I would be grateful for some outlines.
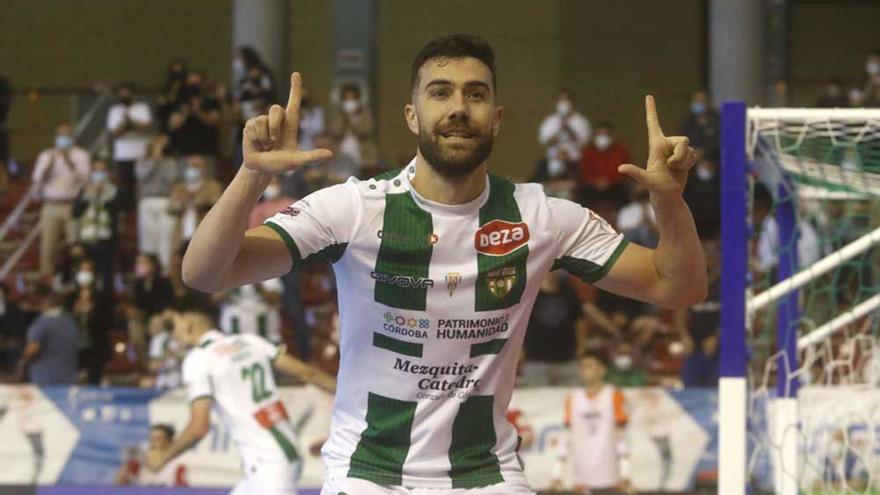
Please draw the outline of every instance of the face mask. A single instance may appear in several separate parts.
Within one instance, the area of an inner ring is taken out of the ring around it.
[[[360,107],[360,103],[356,100],[345,100],[341,103],[341,107],[344,112],[348,114],[352,114],[356,112]]]
[[[547,162],[547,172],[550,177],[555,177],[561,175],[565,171],[566,165],[563,161],[557,158],[553,158]]]
[[[192,183],[197,182],[202,178],[202,173],[201,169],[193,167],[189,167],[184,170],[184,179],[188,182]]]
[[[55,146],[60,149],[67,149],[71,148],[73,144],[73,138],[67,135],[57,135],[55,139]]]
[[[612,137],[606,134],[600,134],[595,137],[594,144],[598,150],[603,151],[609,148],[612,143]]]
[[[557,113],[561,115],[565,115],[569,113],[572,107],[571,103],[567,100],[561,100],[557,102],[556,109]]]
[[[91,181],[94,183],[102,183],[106,181],[108,177],[107,172],[102,170],[96,170],[91,173]]]
[[[78,271],[75,278],[77,285],[82,287],[89,286],[93,283],[94,279],[94,274],[89,271]]]
[[[281,192],[279,186],[274,184],[268,185],[263,194],[264,198],[270,200],[275,199],[279,197]]]
[[[714,176],[714,171],[712,167],[708,166],[698,166],[696,169],[696,174],[698,178],[702,181],[707,181],[711,180]]]
[[[691,112],[696,115],[701,115],[705,110],[705,106],[702,102],[696,101],[691,103],[690,108]]]
[[[870,62],[866,64],[866,71],[869,75],[874,76],[880,74],[880,63],[876,62]]]
[[[627,370],[631,368],[633,363],[632,357],[628,355],[619,355],[614,357],[614,364],[616,368],[623,370]]]

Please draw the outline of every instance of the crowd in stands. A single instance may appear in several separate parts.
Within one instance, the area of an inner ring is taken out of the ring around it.
[[[110,145],[94,156],[80,146],[69,122],[58,125],[52,145],[38,155],[30,176],[40,199],[39,275],[13,273],[0,288],[0,375],[40,384],[76,382],[170,388],[180,385],[179,363],[183,352],[170,337],[171,323],[165,311],[175,302],[195,295],[181,282],[181,261],[188,240],[240,164],[242,127],[247,119],[265,112],[279,98],[275,78],[254,50],[245,46],[234,52],[232,85],[214,81],[182,60],[171,60],[160,91],[143,96],[133,82],[120,83],[104,124]],[[699,154],[683,195],[694,215],[709,265],[710,293],[706,301],[688,310],[665,311],[599,290],[560,271],[547,275],[529,323],[518,381],[523,386],[580,384],[577,356],[599,354],[608,360],[608,382],[618,386],[659,385],[714,388],[718,374],[720,241],[720,118],[705,90],[693,91],[686,119],[677,127]],[[657,243],[657,229],[648,193],[618,173],[617,166],[635,160],[610,121],[590,121],[571,90],[561,90],[535,136],[543,151],[529,180],[541,182],[550,195],[579,202],[599,215],[631,241],[651,247]],[[212,296],[223,332],[254,332],[288,345],[291,351],[333,373],[338,365],[337,322],[333,273],[327,265],[311,264],[282,277]],[[330,104],[322,106],[304,89],[299,136],[301,149],[327,148],[336,152],[332,158],[274,179],[251,215],[251,227],[313,191],[345,180],[350,176],[369,177],[384,169],[375,137],[375,119],[360,85],[352,83],[339,86]],[[868,55],[864,82],[850,88],[831,80],[817,106],[880,106],[880,52]],[[0,120],[9,112],[8,84],[0,79]],[[7,136],[0,133],[2,180],[6,181]]]

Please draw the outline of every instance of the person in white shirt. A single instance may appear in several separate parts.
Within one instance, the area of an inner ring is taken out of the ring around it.
[[[91,157],[87,151],[75,145],[72,126],[65,123],[57,128],[53,147],[38,154],[32,174],[32,179],[42,203],[40,214],[41,241],[40,246],[40,271],[42,276],[50,276],[54,271],[54,263],[57,251],[61,245],[74,243],[75,237],[75,224],[73,220],[73,202],[89,180],[91,169]]]
[[[546,159],[550,162],[559,160],[573,162],[579,162],[581,158],[581,150],[589,142],[591,134],[591,127],[588,119],[574,108],[574,96],[572,92],[567,90],[561,90],[557,95],[555,111],[543,119],[539,131],[539,141],[545,152]]]
[[[275,278],[263,282],[241,286],[221,296],[220,317],[220,330],[227,334],[257,334],[275,344],[281,344],[281,301],[284,289],[280,278]]]
[[[277,369],[287,374],[296,376],[331,393],[335,392],[335,379],[289,355],[281,348],[254,334],[225,335],[214,329],[212,318],[196,304],[188,301],[173,313],[174,325],[173,338],[190,349],[182,365],[183,380],[188,389],[191,406],[190,419],[184,430],[166,448],[153,448],[147,454],[147,466],[154,472],[160,471],[170,462],[199,442],[209,432],[211,409],[216,409],[242,455],[244,478],[232,491],[232,495],[295,495],[297,491],[297,474],[302,460],[293,426],[278,392],[272,370]]]
[[[140,101],[135,101],[136,86],[131,82],[123,82],[117,88],[118,102],[110,107],[107,116],[107,128],[113,141],[113,151],[112,158],[116,165],[118,182],[120,189],[120,206],[122,210],[128,212],[134,208],[135,186],[134,166],[135,162],[145,157],[150,141],[150,133],[153,122],[151,107],[147,103]]]
[[[293,72],[288,106],[273,105],[267,114],[249,120],[244,129],[244,162],[233,181],[197,227],[182,262],[183,281],[204,292],[215,292],[284,275],[298,265],[317,258],[332,262],[338,287],[340,368],[330,434],[321,451],[327,470],[322,495],[378,495],[430,493],[481,495],[534,495],[516,455],[516,430],[503,418],[509,405],[527,321],[543,276],[552,269],[562,269],[612,292],[670,308],[691,306],[706,298],[706,266],[692,216],[680,195],[697,156],[685,137],[663,135],[653,97],[644,98],[650,150],[646,170],[628,163],[618,170],[649,189],[661,239],[655,250],[628,243],[605,220],[574,202],[548,197],[539,184],[518,184],[489,173],[489,158],[505,112],[496,98],[495,55],[490,45],[476,35],[446,35],[428,42],[412,60],[410,95],[403,109],[406,124],[419,150],[408,166],[365,181],[355,179],[317,191],[268,219],[264,225],[246,230],[249,213],[273,176],[333,156],[329,150],[299,151],[298,138],[301,75]]]
[[[564,413],[565,425],[569,433],[569,445],[560,453],[561,460],[567,459],[574,493],[589,493],[594,495],[624,493],[629,490],[629,458],[625,432],[628,417],[622,392],[604,381],[608,366],[605,356],[596,354],[587,354],[579,360],[584,387],[570,393],[566,399]],[[557,467],[554,474],[557,480],[561,479],[562,470]]]

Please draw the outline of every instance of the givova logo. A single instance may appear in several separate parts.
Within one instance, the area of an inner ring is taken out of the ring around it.
[[[434,281],[428,278],[416,277],[400,275],[394,275],[373,271],[370,276],[378,282],[403,288],[426,289],[434,286]]]

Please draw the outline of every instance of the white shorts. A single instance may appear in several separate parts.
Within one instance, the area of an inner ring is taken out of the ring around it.
[[[408,488],[400,486],[383,486],[365,480],[352,478],[332,479],[328,478],[325,481],[320,495],[537,495],[525,482],[504,482],[480,488],[465,489]]]
[[[244,463],[243,470],[246,476],[231,490],[230,495],[298,495],[297,482],[299,477],[301,464],[297,462],[292,463],[284,462],[273,463],[265,462]]]

